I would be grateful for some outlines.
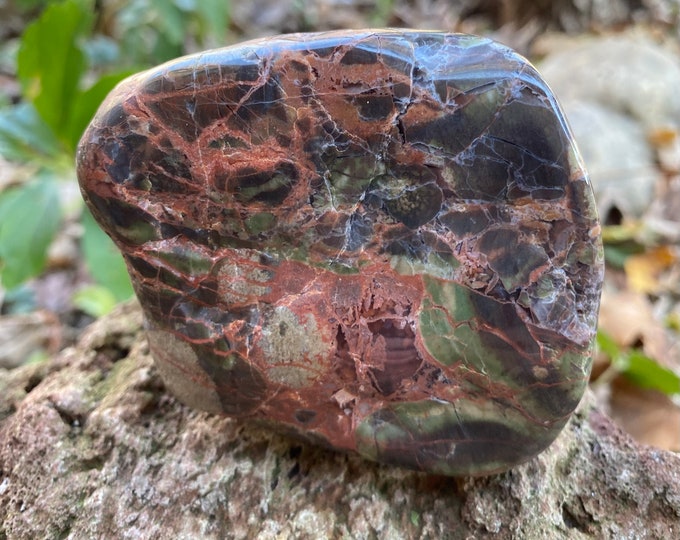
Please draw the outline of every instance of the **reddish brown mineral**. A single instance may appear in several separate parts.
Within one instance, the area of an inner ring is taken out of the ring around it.
[[[339,449],[356,451],[370,459],[443,474],[482,474],[506,469],[537,454],[553,441],[578,403],[588,379],[602,275],[599,228],[589,183],[556,100],[530,64],[507,48],[481,37],[405,31],[367,31],[281,36],[183,58],[127,79],[108,97],[81,141],[77,165],[83,194],[94,215],[122,250],[147,320],[152,353],[169,388],[186,403],[213,412],[267,422],[282,430]]]

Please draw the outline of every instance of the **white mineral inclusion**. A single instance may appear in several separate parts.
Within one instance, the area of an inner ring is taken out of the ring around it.
[[[219,297],[227,304],[241,302],[246,298],[263,296],[269,292],[269,288],[265,284],[269,278],[265,271],[255,266],[248,266],[240,265],[234,262],[229,262],[221,267],[219,271],[218,290]],[[258,256],[254,254],[251,259],[255,260]]]
[[[198,399],[204,404],[203,406],[206,411],[217,414],[222,412],[222,406],[218,395],[214,387],[214,383],[209,379],[199,362],[196,354],[188,343],[178,338],[170,332],[159,330],[148,329],[147,334],[152,353],[156,358],[165,356],[169,358],[154,362],[164,382],[170,391],[181,401],[185,403],[195,403]],[[165,351],[172,351],[173,358],[181,358],[181,365],[171,360]],[[193,379],[196,384],[187,384],[187,379]]]
[[[278,383],[294,388],[302,388],[313,383],[315,379],[327,369],[328,359],[332,357],[331,342],[324,340],[313,315],[307,314],[300,320],[293,311],[284,306],[277,306],[270,317],[267,324],[263,326],[259,343],[270,366],[268,373],[269,378]]]

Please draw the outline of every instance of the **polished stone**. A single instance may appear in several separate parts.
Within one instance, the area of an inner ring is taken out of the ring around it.
[[[266,422],[285,432],[341,450],[355,451],[370,459],[441,474],[484,474],[503,470],[535,456],[555,439],[581,398],[589,376],[603,268],[598,221],[589,182],[564,119],[551,92],[527,60],[489,39],[456,34],[382,30],[278,36],[182,58],[127,79],[107,98],[80,143],[77,166],[83,194],[94,215],[122,251],[146,317],[151,350],[168,388],[188,405],[249,420]]]

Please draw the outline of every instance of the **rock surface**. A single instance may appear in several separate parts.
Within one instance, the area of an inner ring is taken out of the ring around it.
[[[306,445],[235,420],[192,411],[166,393],[150,356],[141,328],[142,313],[137,304],[128,304],[91,326],[78,344],[48,362],[0,372],[0,538],[11,540],[43,538],[218,539],[331,538],[438,539],[488,538],[501,539],[673,538],[680,521],[680,457],[636,444],[596,408],[589,393],[556,442],[539,457],[506,473],[490,477],[453,479],[378,465],[359,458]]]
[[[643,34],[631,32],[620,35],[597,37],[579,37],[561,44],[540,63],[541,72],[563,105],[592,179],[601,219],[606,222],[613,209],[627,219],[639,219],[650,205],[662,175],[658,167],[657,158],[652,142],[659,132],[668,131],[676,134],[680,128],[680,94],[676,91],[680,84],[680,64],[677,59],[677,52],[662,46]]]

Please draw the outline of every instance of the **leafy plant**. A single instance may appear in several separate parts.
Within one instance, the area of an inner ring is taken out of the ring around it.
[[[129,70],[103,76],[87,87],[83,85],[88,71],[87,55],[83,51],[83,39],[92,25],[92,7],[88,1],[69,0],[48,5],[40,17],[27,27],[22,37],[17,59],[17,74],[22,90],[23,103],[0,110],[0,153],[5,159],[26,165],[29,170],[28,178],[0,194],[0,279],[4,287],[12,289],[44,271],[47,250],[68,209],[60,196],[64,182],[75,182],[74,158],[78,140],[105,95],[122,79],[130,74]],[[119,276],[111,276],[110,267],[124,268],[122,260],[112,265],[109,253],[116,253],[108,238],[101,238],[95,250],[84,241],[83,247],[90,272],[97,283],[107,289],[119,302],[133,294],[129,281],[121,285]],[[83,220],[86,235],[96,234],[87,229],[97,228],[90,220]]]
[[[34,180],[17,189],[8,190],[0,200],[0,256],[3,262],[2,273],[3,284],[9,288],[17,287],[27,278],[41,273],[45,263],[47,250],[61,217],[58,196],[54,183],[48,175],[41,171]]]
[[[132,0],[121,5],[111,16],[115,18],[117,38],[114,45],[119,49],[118,59],[139,64],[155,64],[185,54],[188,37],[201,48],[223,46],[229,22],[229,0]]]
[[[0,193],[0,282],[11,298],[23,283],[44,271],[47,260],[47,249],[67,215],[79,214],[84,231],[81,244],[84,259],[96,285],[79,290],[74,300],[80,308],[94,315],[101,315],[133,292],[121,257],[111,242],[98,227],[80,201],[66,201],[62,195],[68,183],[75,182],[75,151],[81,135],[105,96],[120,80],[144,67],[183,54],[188,40],[201,46],[222,45],[229,19],[229,3],[224,0],[133,0],[122,4],[110,2],[97,3],[98,13],[95,22],[95,0],[67,0],[56,2],[23,0],[22,7],[26,9],[45,6],[39,17],[26,27],[21,39],[16,61],[17,77],[21,87],[22,101],[17,106],[0,103],[0,155],[6,160],[21,164],[25,178],[15,179],[12,186]],[[107,66],[117,66],[113,72],[103,73]]]
[[[610,359],[613,373],[619,373],[640,388],[656,390],[671,396],[680,396],[680,377],[673,371],[660,365],[656,360],[647,356],[640,350],[636,348],[625,350],[621,349],[611,337],[601,330],[597,333],[597,348]]]

